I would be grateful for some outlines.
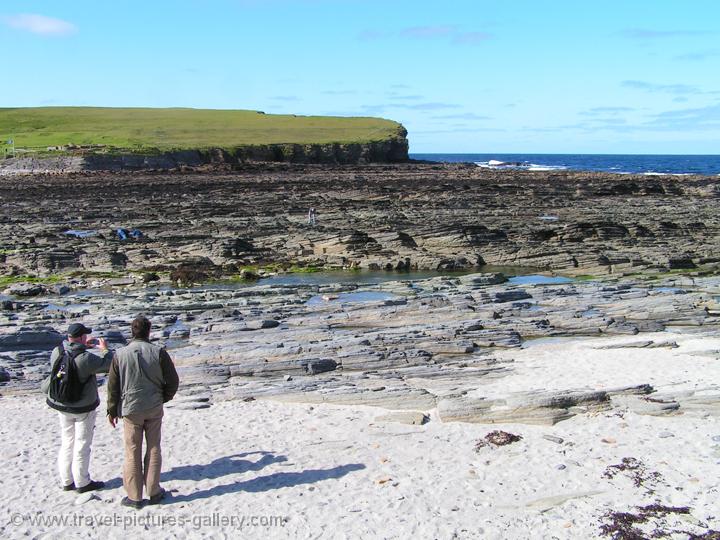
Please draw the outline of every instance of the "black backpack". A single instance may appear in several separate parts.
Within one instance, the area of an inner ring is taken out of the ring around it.
[[[60,346],[60,355],[53,366],[51,374],[49,389],[48,394],[51,399],[60,403],[74,403],[81,400],[84,383],[80,381],[77,368],[75,361],[76,354],[70,354],[64,347]]]

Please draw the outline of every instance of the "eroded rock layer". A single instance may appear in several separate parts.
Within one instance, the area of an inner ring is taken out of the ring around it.
[[[595,350],[621,349],[629,361],[636,350],[662,351],[678,348],[677,340],[693,336],[716,336],[720,321],[717,301],[720,278],[675,278],[650,285],[638,281],[588,282],[555,285],[499,283],[498,275],[472,274],[464,276],[383,282],[361,287],[352,283],[198,287],[193,289],[108,287],[102,290],[77,289],[62,295],[7,300],[0,312],[0,394],[35,391],[49,370],[49,351],[60,343],[68,323],[81,320],[116,348],[126,343],[131,319],[140,311],[150,317],[154,329],[151,338],[169,349],[182,378],[181,398],[170,406],[190,409],[210,407],[214,401],[268,399],[293,402],[365,405],[400,411],[435,411],[442,422],[554,424],[577,415],[615,409],[650,415],[687,414],[720,415],[720,389],[715,383],[701,387],[673,384],[656,387],[629,368],[617,385],[595,380],[567,382],[561,373],[542,384],[523,382],[512,355],[555,340],[591,339]],[[718,349],[700,349],[697,341],[676,358],[687,369],[693,369],[693,358],[719,358]],[[553,370],[553,359],[545,359],[543,370]],[[411,416],[411,422],[423,423],[422,417]],[[525,363],[520,372],[534,371]],[[493,388],[492,381],[509,381]],[[613,336],[622,340],[596,339]]]
[[[237,272],[243,266],[275,263],[402,270],[471,268],[485,264],[522,266],[579,274],[597,274],[716,267],[720,261],[717,178],[614,175],[601,173],[492,171],[471,165],[402,164],[343,167],[275,164],[246,166],[242,171],[169,173],[40,175],[0,178],[0,271],[44,275],[75,270],[100,271],[172,270],[182,265],[207,276]],[[141,230],[142,238],[119,239],[116,230]],[[316,210],[316,224],[308,223],[309,208]]]

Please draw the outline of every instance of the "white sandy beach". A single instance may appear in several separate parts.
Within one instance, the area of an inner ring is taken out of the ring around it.
[[[428,411],[432,421],[422,426],[376,421],[386,410],[371,407],[297,404],[266,401],[219,401],[202,410],[167,409],[163,432],[163,484],[173,497],[163,504],[136,511],[121,507],[122,433],[98,418],[90,474],[109,485],[90,498],[60,491],[55,466],[59,435],[56,415],[38,394],[0,398],[0,456],[6,473],[0,477],[0,535],[4,538],[422,538],[600,538],[604,514],[652,504],[691,508],[688,515],[671,515],[639,527],[696,532],[720,529],[720,426],[717,403],[676,415],[652,416],[614,410],[576,416],[553,426],[509,424],[488,425],[440,422],[435,411]],[[716,356],[697,356],[688,353],[720,349],[720,338],[710,333],[678,333],[642,334],[642,339],[677,342],[678,348],[596,350],[594,346],[639,341],[637,336],[536,343],[524,349],[498,352],[497,357],[515,359],[513,375],[477,387],[478,397],[528,390],[580,388],[602,389],[650,382],[659,393],[698,389],[717,398],[720,364]],[[496,428],[523,436],[521,441],[504,447],[474,449],[477,440]],[[620,464],[623,458],[635,458],[644,465],[646,482],[637,487],[625,470],[608,479],[607,467]],[[37,524],[36,519],[69,520],[64,524]],[[543,436],[562,437],[561,444]],[[681,531],[672,537],[687,538]]]

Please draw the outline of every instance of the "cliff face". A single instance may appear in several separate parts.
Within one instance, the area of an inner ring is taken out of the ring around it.
[[[230,149],[215,148],[204,150],[188,150],[168,152],[147,155],[133,154],[94,154],[48,157],[28,157],[0,160],[0,175],[38,173],[46,172],[53,173],[89,171],[109,171],[155,169],[172,169],[184,166],[192,167],[208,164],[238,164],[249,161],[336,164],[398,163],[408,161],[408,143],[406,130],[402,127],[395,138],[364,143],[294,144],[246,145]]]
[[[299,163],[360,164],[369,163],[394,163],[408,161],[408,142],[404,135],[395,139],[362,144],[358,143],[347,144],[305,145],[294,144],[278,145],[246,146],[237,148],[234,154],[211,152],[209,161],[273,161]]]

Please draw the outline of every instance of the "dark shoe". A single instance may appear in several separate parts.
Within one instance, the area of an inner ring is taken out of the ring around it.
[[[143,501],[137,501],[133,500],[126,496],[122,499],[120,505],[135,509],[141,509],[143,504]]]
[[[101,489],[105,486],[104,482],[100,481],[91,481],[90,483],[82,487],[76,489],[77,493],[84,493],[96,490]]]
[[[76,489],[74,482],[68,485],[62,487],[63,491],[72,491]]]
[[[154,505],[158,504],[163,500],[165,499],[168,493],[166,490],[161,488],[160,492],[159,492],[155,495],[151,496],[148,503],[150,505]]]

